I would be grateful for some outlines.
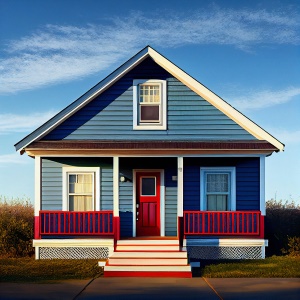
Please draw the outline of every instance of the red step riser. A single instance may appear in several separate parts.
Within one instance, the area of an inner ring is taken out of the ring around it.
[[[124,271],[105,271],[104,273],[104,277],[159,277],[186,278],[192,278],[192,273],[190,272],[158,272],[150,272],[134,271],[130,272]]]

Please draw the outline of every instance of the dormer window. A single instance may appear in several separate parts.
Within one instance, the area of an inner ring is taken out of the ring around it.
[[[134,80],[133,85],[133,128],[139,130],[166,130],[166,81],[162,80]]]

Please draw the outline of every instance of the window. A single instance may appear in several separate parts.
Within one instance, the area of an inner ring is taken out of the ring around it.
[[[99,210],[100,208],[99,194],[100,172],[99,168],[69,167],[63,167],[63,210],[72,211],[88,211]]]
[[[92,211],[94,207],[94,173],[68,173],[68,193],[69,211]]]
[[[133,85],[133,128],[143,130],[162,130],[166,129],[166,81],[162,80],[134,80]]]
[[[156,177],[141,177],[141,195],[144,196],[156,196]]]
[[[224,167],[216,168],[213,167],[209,168],[200,168],[200,185],[201,193],[200,206],[201,210],[216,211],[222,211],[235,210],[236,206],[235,177],[235,167]]]

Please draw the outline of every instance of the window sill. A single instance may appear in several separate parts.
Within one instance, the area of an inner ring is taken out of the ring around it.
[[[133,128],[133,130],[167,130],[166,126],[164,125],[134,125]]]

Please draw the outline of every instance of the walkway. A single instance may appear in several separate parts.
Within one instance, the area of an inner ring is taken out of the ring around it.
[[[26,283],[0,283],[0,300],[13,299],[32,300],[36,299],[89,300],[95,299],[108,300],[136,300],[140,299],[145,300],[154,300],[167,299],[174,300],[178,299],[183,300],[205,299],[220,300],[220,299],[229,300],[241,299],[246,300],[250,299],[293,300],[299,299],[300,291],[300,279],[281,279],[277,278],[273,279],[255,278],[223,279],[181,278],[99,278],[91,281],[85,280],[73,280],[54,283],[42,284]]]

